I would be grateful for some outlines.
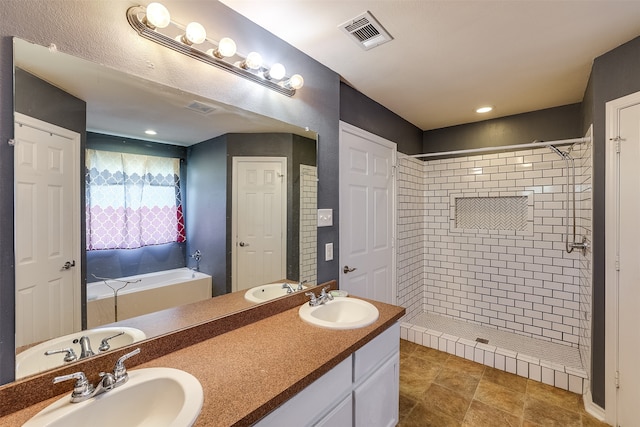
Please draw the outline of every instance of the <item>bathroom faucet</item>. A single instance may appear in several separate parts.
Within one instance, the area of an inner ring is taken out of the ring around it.
[[[202,254],[200,250],[197,250],[192,254],[189,256],[194,259],[196,262],[196,266],[195,271],[200,271],[200,267],[199,266],[202,256]]]
[[[86,376],[83,372],[77,372],[70,374],[56,377],[52,380],[54,384],[64,381],[75,379],[76,381],[71,397],[71,403],[76,403],[81,402],[111,390],[127,382],[128,376],[126,369],[124,365],[124,361],[133,356],[140,353],[140,348],[135,350],[120,357],[116,362],[113,373],[100,372],[101,379],[95,387],[89,382]]]
[[[308,292],[304,294],[310,297],[309,305],[313,307],[321,305],[325,303],[334,299],[332,295],[326,291],[330,290],[329,289],[329,285],[321,290],[320,294],[317,298],[313,292]]]
[[[81,348],[81,353],[79,359],[83,359],[87,357],[93,356],[95,354],[91,347],[90,342],[90,340],[88,336],[83,336],[79,339],[77,339],[72,342],[75,343],[79,343]]]
[[[290,294],[296,291],[295,290],[291,285],[292,284],[287,283],[283,283],[282,285],[282,289],[287,289],[287,294]]]
[[[304,288],[304,286],[302,286],[308,282],[308,280],[303,280],[305,281],[300,281],[297,286],[296,290],[298,291],[302,291]]]

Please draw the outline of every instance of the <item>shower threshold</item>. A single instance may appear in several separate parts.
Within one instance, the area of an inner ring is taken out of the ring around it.
[[[579,394],[583,394],[588,384],[587,376],[581,362],[578,348],[567,346],[533,338],[425,312],[420,314],[401,324],[401,337],[418,344],[450,353],[495,368]],[[486,339],[488,343],[481,342]]]

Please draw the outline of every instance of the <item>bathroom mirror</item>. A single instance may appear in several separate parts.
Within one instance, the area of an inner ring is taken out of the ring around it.
[[[60,263],[59,270],[77,275],[74,294],[69,298],[74,303],[55,302],[76,326],[72,332],[88,327],[87,282],[100,282],[99,278],[119,278],[187,267],[212,276],[211,297],[229,299],[229,293],[244,294],[246,288],[284,279],[294,282],[307,281],[309,285],[315,284],[316,258],[315,218],[316,198],[316,133],[311,131],[133,76],[45,47],[14,38],[14,58],[16,127],[23,127],[22,121],[52,137],[63,135],[69,127],[77,127],[79,149],[68,158],[78,160],[73,180],[74,197],[70,203],[52,201],[55,211],[44,210],[45,221],[61,221],[60,234],[69,234],[73,246],[72,255]],[[86,251],[85,172],[85,148],[141,155],[179,158],[182,202],[187,241],[131,249]],[[276,158],[282,168],[270,175],[284,182],[283,214],[278,219],[284,244],[277,262],[282,268],[264,280],[254,274],[240,284],[238,272],[258,270],[250,259],[239,262],[238,249],[250,245],[237,229],[240,212],[253,211],[254,207],[235,209],[238,197],[232,190],[242,161],[269,162]],[[20,277],[20,263],[26,248],[35,248],[41,238],[34,230],[32,216],[20,215],[21,204],[16,201],[16,276]],[[16,327],[39,328],[22,307],[37,310],[27,297],[22,296],[17,282],[16,299],[25,298],[27,303],[16,301]],[[34,162],[35,151],[16,149],[17,161]],[[157,324],[153,331],[144,331],[147,338],[168,332],[169,328]],[[60,205],[68,206],[76,222],[73,226],[68,225]],[[30,338],[16,341],[20,350],[43,340]],[[140,326],[136,317],[128,320],[118,319],[121,326]],[[56,167],[57,152],[55,148],[48,153],[47,161]],[[237,311],[250,302],[230,304],[229,311]],[[39,129],[40,121],[53,124],[53,128]],[[154,136],[144,135],[149,128],[158,133]],[[224,310],[215,312],[215,316],[224,316]],[[29,122],[32,114],[39,121]],[[195,276],[195,271],[188,270],[187,274]],[[52,199],[50,194],[40,199]],[[29,271],[39,270],[31,265]],[[16,194],[21,191],[16,183]]]

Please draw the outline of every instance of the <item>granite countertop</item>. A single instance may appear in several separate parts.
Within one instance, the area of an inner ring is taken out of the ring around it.
[[[204,401],[202,411],[194,426],[240,426],[252,424],[293,396],[397,321],[405,312],[404,308],[372,301],[381,314],[375,323],[365,328],[337,331],[319,328],[305,323],[298,317],[298,306],[253,323],[138,365],[134,369],[153,367],[170,367],[184,370],[198,378],[204,388]],[[20,425],[48,405],[65,395],[63,394],[0,418],[0,426],[15,426]]]

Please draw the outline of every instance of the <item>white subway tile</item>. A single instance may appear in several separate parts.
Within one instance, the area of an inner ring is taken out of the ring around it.
[[[506,369],[506,360],[505,356],[501,354],[495,353],[494,360],[494,367],[497,369],[505,371]]]
[[[477,363],[484,364],[484,350],[483,350],[480,348],[476,347],[474,351],[474,355],[473,360]]]
[[[554,371],[555,375],[555,381],[554,386],[562,389],[567,390],[569,389],[568,374],[564,372],[558,371]]]
[[[529,363],[523,360],[521,360],[517,359],[516,361],[517,375],[523,377],[528,378],[529,376]]]
[[[529,365],[529,378],[532,380],[540,382],[542,381],[542,368],[540,365],[531,363]]]
[[[494,351],[486,350],[484,350],[484,365],[491,367],[495,367],[495,356],[496,356]]]
[[[548,385],[554,386],[555,384],[555,372],[553,369],[543,366],[542,367],[542,382]]]
[[[584,393],[583,382],[584,382],[583,378],[577,376],[571,375],[569,375],[568,386],[568,390],[574,393],[577,393],[582,395]]]

